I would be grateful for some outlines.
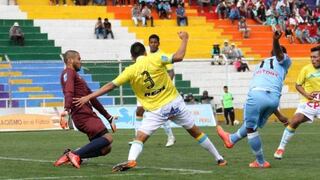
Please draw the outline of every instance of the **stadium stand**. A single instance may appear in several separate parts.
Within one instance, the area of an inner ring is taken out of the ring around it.
[[[2,98],[9,98],[13,100],[14,106],[21,107],[58,106],[63,105],[63,96],[61,91],[60,78],[60,74],[64,66],[61,60],[59,61],[31,62],[13,62],[10,64],[2,64],[2,68],[0,70],[0,79]],[[93,82],[90,74],[84,74],[82,69],[79,73],[88,83],[89,87],[93,90],[100,88],[99,82]],[[101,97],[102,103],[106,105],[115,103],[114,102],[112,97]],[[1,107],[5,106],[4,101],[2,101]]]
[[[210,53],[213,43],[223,44],[224,39],[234,43],[241,48],[244,56],[254,60],[249,62],[251,69],[261,59],[270,56],[271,38],[271,28],[267,26],[258,25],[253,21],[249,19],[247,21],[251,29],[251,35],[249,39],[242,39],[236,25],[232,25],[229,20],[218,20],[216,13],[210,13],[206,11],[201,14],[198,6],[190,6],[186,5],[186,12],[189,19],[189,26],[185,27],[177,27],[174,15],[172,19],[166,20],[160,20],[156,14],[153,14],[155,19],[155,27],[135,27],[132,21],[130,11],[132,7],[124,6],[110,6],[104,7],[88,6],[82,7],[72,6],[48,6],[48,1],[20,0],[20,8],[28,14],[27,18],[36,19],[33,23],[41,28],[41,33],[48,33],[48,39],[54,39],[57,46],[61,46],[62,51],[69,49],[79,50],[83,59],[92,61],[93,62],[84,64],[84,73],[91,73],[93,81],[99,81],[101,86],[115,77],[119,70],[117,63],[106,62],[101,64],[96,64],[91,60],[101,60],[130,59],[128,52],[129,45],[134,41],[142,41],[147,44],[148,36],[153,33],[159,34],[161,39],[161,49],[167,52],[173,52],[179,44],[176,34],[177,31],[182,30],[188,31],[190,35],[190,41],[186,57],[195,60],[201,60],[210,58]],[[176,76],[176,81],[178,88],[186,93],[192,92],[197,95],[204,90],[208,90],[219,102],[221,93],[221,87],[227,83],[225,67],[219,66],[209,66],[200,62],[186,62],[176,65],[177,73],[181,73]],[[294,91],[294,84],[297,73],[302,65],[308,62],[309,50],[312,45],[290,44],[283,38],[280,42],[287,47],[290,55],[294,59],[293,66],[288,75],[281,104],[282,108],[294,108],[298,100],[298,96]],[[228,74],[230,90],[238,96],[235,103],[239,105],[237,108],[241,109],[248,89],[247,86],[252,76],[252,72],[236,73],[233,67],[229,66]],[[113,26],[113,30],[115,34],[115,40],[96,40],[93,34],[93,26],[98,16],[109,18]],[[123,86],[124,95],[129,96],[123,102],[132,104],[136,102],[128,85]],[[118,97],[121,91],[117,90],[109,94],[116,96],[115,101],[117,105],[120,101]],[[108,72],[103,71],[102,67],[108,67]],[[67,3],[71,5],[71,0]],[[191,86],[200,88],[190,88]],[[85,11],[87,15],[83,15]],[[198,76],[194,76],[195,72]]]

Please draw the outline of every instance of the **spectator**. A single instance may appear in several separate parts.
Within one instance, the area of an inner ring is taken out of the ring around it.
[[[250,70],[247,63],[242,60],[242,58],[238,58],[234,63],[234,66],[238,73],[239,72],[245,72],[246,70],[250,71]]]
[[[253,4],[251,11],[251,18],[257,22],[257,23],[262,24],[265,22],[261,20],[258,15],[258,11],[256,6],[254,5]]]
[[[316,22],[320,23],[320,5],[318,5],[313,12],[312,15],[313,20],[318,21]]]
[[[232,94],[228,92],[228,86],[224,86],[223,88],[224,92],[222,99],[222,101],[220,102],[222,102],[224,114],[227,126],[229,123],[229,116],[230,118],[231,124],[233,127],[234,123],[235,115],[233,105],[233,99],[234,99]]]
[[[290,16],[289,17],[286,23],[288,27],[289,26],[294,28],[292,29],[296,29],[299,22],[298,21],[296,18],[295,14],[293,13],[288,15]]]
[[[160,2],[157,7],[159,18],[164,19],[162,18],[170,19],[171,17],[171,7],[168,1],[160,1]]]
[[[260,4],[260,6],[258,8],[257,13],[257,17],[263,22],[267,21],[266,20],[266,12],[264,4]]]
[[[105,37],[105,33],[104,24],[102,22],[101,17],[99,17],[97,23],[95,25],[95,34],[97,39],[99,39],[99,36],[102,35],[102,37]]]
[[[201,103],[204,104],[211,104],[211,102],[213,99],[214,98],[208,95],[208,91],[206,90],[204,90],[200,99]]]
[[[240,16],[241,18],[241,16],[246,17],[247,13],[247,8],[245,6],[245,2],[242,0],[238,1],[238,2],[237,6],[239,10]]]
[[[303,23],[299,23],[299,24],[295,31],[295,35],[298,40],[301,44],[303,44],[307,42],[305,35],[305,24]]]
[[[213,97],[208,95],[208,91],[206,90],[204,90],[201,97],[200,96],[200,100],[201,104],[210,104],[212,108],[214,115],[216,114],[216,104],[215,104],[213,99],[214,99]]]
[[[92,3],[94,5],[102,5],[100,6],[106,5],[106,0],[93,0]]]
[[[237,49],[235,43],[232,43],[231,45],[229,54],[228,59],[231,65],[232,63],[233,65],[233,61],[234,63],[237,59],[241,59],[243,56],[243,55],[240,49],[238,47]]]
[[[172,12],[171,7],[168,1],[167,0],[164,4],[164,9],[166,13],[166,17],[167,19],[171,19],[171,14]]]
[[[54,5],[54,4],[58,6],[60,2],[58,1],[60,0],[50,0],[50,4],[53,5]],[[62,0],[63,4],[66,5],[66,0]]]
[[[138,21],[142,21],[141,16],[141,11],[140,7],[137,3],[135,4],[134,5],[131,10],[132,19],[134,22],[135,26],[138,26]]]
[[[211,65],[216,65],[214,64],[223,65],[224,63],[223,57],[220,54],[220,48],[219,46],[221,45],[217,44],[213,44],[213,46],[211,54],[212,62],[211,60]]]
[[[250,27],[249,29],[246,22],[246,18],[242,16],[240,19],[240,21],[238,23],[238,28],[239,32],[241,32],[243,38],[249,38],[250,34]]]
[[[266,15],[267,19],[266,17],[266,23],[265,21],[264,25],[269,25],[271,26],[273,30],[275,30],[278,23],[277,24],[277,20],[274,15],[271,11],[267,11]]]
[[[176,9],[177,23],[178,26],[182,26],[184,25],[188,26],[188,19],[186,15],[185,14],[185,8],[182,6],[184,5],[178,4],[178,8]]]
[[[290,26],[286,26],[285,31],[285,36],[288,40],[290,44],[294,43],[294,38],[292,28],[291,30]]]
[[[240,19],[240,13],[238,8],[234,5],[233,5],[230,11],[229,18],[231,21],[233,26],[234,23],[234,20],[236,20]]]
[[[194,97],[192,93],[189,93],[186,97],[185,101],[187,105],[188,104],[198,104],[198,100],[194,98]]]
[[[147,20],[150,20],[151,22],[151,27],[154,27],[153,21],[153,17],[151,13],[151,9],[147,6],[149,5],[144,5],[144,7],[142,9],[141,14],[142,22],[143,26],[147,26]]]
[[[80,6],[84,5],[88,5],[89,1],[90,0],[74,0],[74,4],[76,5],[80,5]]]
[[[228,40],[225,40],[224,43],[224,47],[222,49],[222,54],[224,54],[228,60],[229,59],[230,59],[231,46],[230,48]]]
[[[318,32],[318,28],[316,22],[314,21],[315,22],[310,21],[312,22],[308,22],[305,30],[306,36],[306,38],[308,42],[309,43],[311,44],[318,43],[319,36]]]
[[[13,44],[17,44],[21,46],[24,46],[24,34],[21,28],[18,23],[19,22],[14,22],[13,26],[11,27],[9,31],[9,35],[10,39],[15,43]]]
[[[114,35],[111,27],[111,24],[108,20],[108,18],[105,18],[104,21],[103,25],[104,27],[104,31],[105,33],[104,38],[107,39],[108,35],[109,34],[110,34],[112,39],[114,39]]]
[[[203,7],[205,6],[203,5],[208,5],[209,7],[209,12],[212,13],[213,13],[212,7],[212,3],[211,0],[199,0],[201,11],[199,12],[204,13]]]
[[[225,0],[221,0],[219,4],[217,5],[216,9],[216,13],[218,13],[219,20],[220,19],[226,19],[228,12],[227,6]]]
[[[278,23],[280,27],[282,32],[286,31],[285,30],[285,21],[287,20],[289,13],[285,5],[282,2],[282,6],[281,4],[280,9],[278,9],[279,16],[278,17]]]

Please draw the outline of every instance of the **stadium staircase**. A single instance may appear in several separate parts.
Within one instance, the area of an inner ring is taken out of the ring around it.
[[[5,100],[1,100],[1,98],[5,98],[10,100],[12,107],[42,107],[63,106],[63,95],[61,89],[60,80],[60,76],[61,72],[64,68],[64,65],[62,61],[56,61],[53,60],[49,61],[39,61],[35,62],[25,61],[13,61],[9,63],[4,62],[0,64],[0,107],[4,107],[8,106]],[[82,78],[85,79],[88,85],[92,90],[96,90],[100,88],[100,83],[92,80],[91,74],[85,74],[82,69],[79,73]],[[105,105],[110,105],[114,104],[114,97],[103,96],[100,100]]]
[[[63,106],[63,95],[61,91],[60,80],[60,74],[64,67],[63,63],[60,56],[61,52],[61,47],[56,47],[54,41],[48,39],[48,35],[45,33],[41,33],[39,26],[34,26],[34,21],[25,19],[27,13],[22,13],[17,6],[0,6],[4,11],[0,16],[0,17],[4,19],[0,19],[0,58],[1,62],[0,67],[0,107],[24,107]],[[22,29],[25,35],[25,46],[20,46],[14,45],[9,39],[8,31],[14,22],[18,22]],[[93,82],[90,74],[84,74],[82,70],[80,74],[87,82],[92,91],[98,89],[100,86],[98,82]],[[104,105],[114,104],[114,100],[113,97],[102,97],[101,100]],[[13,19],[13,17],[21,18],[19,19]]]

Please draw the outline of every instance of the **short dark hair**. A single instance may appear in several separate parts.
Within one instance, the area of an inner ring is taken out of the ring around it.
[[[158,35],[154,34],[153,34],[149,36],[149,41],[152,39],[157,39],[158,42],[160,42],[160,39]]]
[[[227,89],[228,87],[229,86],[224,86],[222,87]]]
[[[63,59],[65,64],[67,64],[68,59],[71,58],[72,58],[78,54],[80,53],[74,50],[67,50],[63,55]]]
[[[317,46],[312,48],[311,47],[311,52],[319,51],[319,55],[320,53],[320,45]]]
[[[147,51],[146,50],[143,44],[139,42],[136,42],[132,44],[130,50],[130,51],[132,58],[136,59],[138,57],[142,55],[145,55],[143,54]]]
[[[98,17],[98,20],[101,20],[101,17]]]
[[[287,54],[287,52],[286,48],[282,45],[280,47],[282,51],[282,52]],[[272,49],[271,54],[273,56],[275,56],[275,54]]]

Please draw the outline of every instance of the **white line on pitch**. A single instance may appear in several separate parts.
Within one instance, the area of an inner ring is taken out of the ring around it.
[[[123,177],[136,176],[134,177],[141,176],[152,176],[154,179],[154,176],[168,176],[173,174],[167,174],[153,173],[124,173],[114,173],[112,174],[103,175],[81,176],[56,176],[38,177],[20,178],[13,178],[3,179],[6,180],[44,180],[59,179],[63,179],[80,178],[84,179],[93,178],[99,178],[118,177]],[[178,173],[174,173],[174,174],[183,175],[192,175],[197,173],[191,172],[176,172]]]
[[[212,171],[200,170],[192,169],[174,168],[170,168],[152,167],[141,167],[139,166],[136,168],[141,169],[153,169],[167,171],[174,171],[178,174],[182,174],[180,175],[187,174],[191,174],[208,173],[212,173]],[[29,162],[48,163],[53,163],[53,161],[47,160],[34,159],[20,158],[8,157],[4,157],[0,156],[1,161],[2,160],[21,161]],[[23,180],[32,179],[50,179],[67,178],[80,177],[78,178],[84,177],[82,178],[97,177],[105,177],[110,176],[110,173],[109,175],[101,176],[69,176],[51,177],[42,177],[24,178],[17,178],[20,179],[25,179]],[[118,176],[130,176],[130,174],[111,174],[111,175]],[[150,175],[155,175],[153,174],[149,174],[141,173],[143,174],[138,174],[138,175],[143,176]],[[104,164],[100,164],[98,165],[104,166]],[[136,173],[131,175],[137,175]]]

